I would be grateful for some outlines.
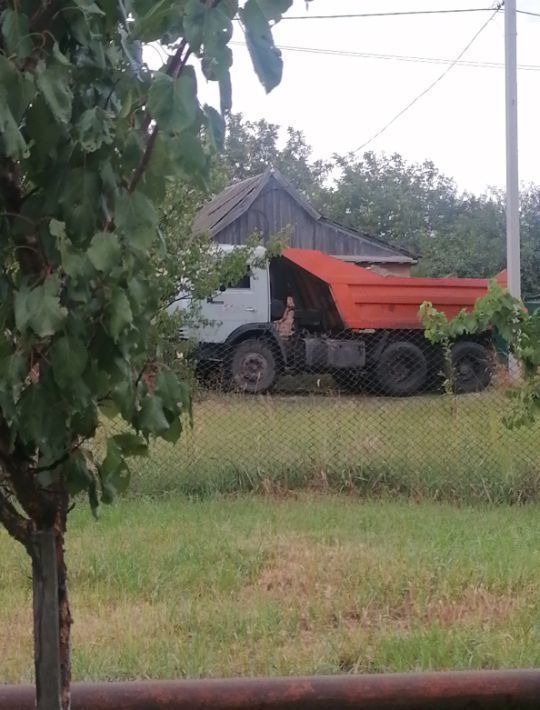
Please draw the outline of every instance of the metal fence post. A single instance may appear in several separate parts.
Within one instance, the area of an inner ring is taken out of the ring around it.
[[[36,704],[38,710],[61,710],[60,689],[59,613],[58,606],[58,591],[54,530],[43,530],[34,534],[32,563],[33,581],[34,645],[36,682]]]

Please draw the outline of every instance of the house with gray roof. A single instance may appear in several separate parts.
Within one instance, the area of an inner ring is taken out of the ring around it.
[[[269,168],[260,175],[232,184],[204,206],[195,219],[194,230],[198,233],[209,233],[217,243],[237,245],[243,244],[256,232],[264,243],[279,233],[287,233],[288,246],[309,249],[316,249],[333,256],[385,273],[403,276],[410,275],[411,266],[417,262],[415,256],[408,251],[390,245],[374,236],[365,234],[326,218],[306,200],[304,196],[276,169]]]

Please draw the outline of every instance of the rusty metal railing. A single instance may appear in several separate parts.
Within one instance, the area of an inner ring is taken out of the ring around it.
[[[73,684],[73,710],[391,710],[531,710],[540,708],[540,671],[505,671],[434,673],[267,679],[249,679],[152,682],[89,683]],[[0,710],[34,710],[34,690],[32,686],[0,686]]]

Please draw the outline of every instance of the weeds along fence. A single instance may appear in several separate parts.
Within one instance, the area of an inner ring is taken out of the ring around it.
[[[165,496],[174,493],[196,496],[252,491],[277,493],[305,489],[355,493],[368,496],[393,496],[461,502],[525,502],[540,499],[540,424],[509,429],[505,421],[513,417],[512,389],[504,359],[483,341],[457,343],[446,353],[419,337],[401,335],[360,368],[352,366],[358,359],[359,341],[330,343],[324,352],[311,352],[309,368],[304,358],[284,370],[279,352],[269,342],[249,340],[213,358],[210,354],[194,363],[193,426],[187,422],[178,444],[153,443],[149,458],[132,460],[131,495]],[[104,421],[103,435],[121,430],[119,421]]]

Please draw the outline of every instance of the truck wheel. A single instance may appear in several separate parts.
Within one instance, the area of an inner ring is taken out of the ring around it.
[[[478,392],[482,391],[490,384],[492,377],[492,361],[489,352],[486,347],[478,343],[470,341],[463,341],[455,344],[452,348],[451,354],[452,364],[452,385],[455,392],[460,394]]]
[[[255,339],[249,339],[240,343],[235,349],[230,360],[229,371],[230,378],[233,388],[252,394],[259,394],[267,391],[274,385],[277,375],[277,366],[276,357],[271,345],[263,340]]]
[[[425,385],[428,371],[428,364],[425,356],[420,347],[412,343],[404,341],[391,343],[383,352],[376,366],[376,374],[379,385],[385,393],[394,396],[408,396],[416,393]]]

